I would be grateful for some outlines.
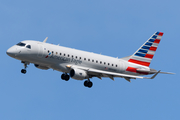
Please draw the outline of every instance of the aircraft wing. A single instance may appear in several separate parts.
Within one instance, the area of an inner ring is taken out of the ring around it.
[[[124,78],[128,81],[130,82],[130,79],[134,79],[138,78],[143,79],[151,79],[155,78],[158,73],[160,73],[160,71],[159,71],[151,77],[150,78],[146,77],[139,76],[127,74],[119,73],[112,72],[100,70],[89,68],[77,66],[72,65],[74,66],[68,66],[72,68],[72,69],[74,68],[83,70],[87,71],[88,74],[93,76],[96,77],[100,78],[101,80],[101,77],[108,77],[113,80],[114,80],[114,77],[119,77]]]
[[[99,70],[94,69],[90,69],[86,71],[88,72],[88,74],[96,75],[96,76],[100,78],[101,77],[108,77],[113,80],[114,80],[114,77],[131,78],[132,79],[140,78],[143,79],[143,77],[139,76],[124,74],[120,73],[116,73],[112,72]]]

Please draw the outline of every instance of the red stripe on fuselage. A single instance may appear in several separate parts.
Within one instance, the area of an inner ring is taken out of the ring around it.
[[[125,70],[127,71],[136,73],[143,74],[147,75],[149,73],[145,72],[139,72],[138,73],[137,68],[129,67]]]
[[[135,72],[136,74],[136,68],[130,67],[129,67],[125,70],[131,72]]]
[[[149,66],[151,64],[149,62],[145,62],[137,60],[131,59],[129,59],[128,62],[130,62],[141,65],[145,66]]]

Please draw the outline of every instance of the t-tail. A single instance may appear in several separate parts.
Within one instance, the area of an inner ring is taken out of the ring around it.
[[[163,33],[161,32],[155,32],[140,48],[131,56],[130,57],[128,61],[129,62],[137,64],[144,66],[150,67],[149,66],[153,58],[159,44],[163,35]]]

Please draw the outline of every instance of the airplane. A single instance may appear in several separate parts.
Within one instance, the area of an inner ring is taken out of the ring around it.
[[[131,83],[131,79],[138,79],[136,78],[145,79],[154,79],[159,73],[168,74],[173,74],[175,73],[164,72],[158,71],[149,67],[152,60],[163,35],[163,32],[155,32],[135,53],[129,56],[122,58],[116,58],[103,55],[70,48],[52,44],[46,43],[48,38],[47,36],[43,42],[31,40],[26,40],[22,41],[15,45],[9,48],[6,53],[11,57],[20,60],[24,65],[24,69],[21,70],[21,73],[25,74],[27,66],[32,62],[37,68],[45,70],[50,69],[56,70],[62,72],[61,79],[67,81],[71,78],[77,80],[84,80],[84,86],[90,88],[94,85],[90,80],[91,78],[96,77],[100,79],[103,77],[107,77],[113,80],[117,77],[123,78]],[[152,77],[142,77],[145,75],[149,75],[153,73]]]

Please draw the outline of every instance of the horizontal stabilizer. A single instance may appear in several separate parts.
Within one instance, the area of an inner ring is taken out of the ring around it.
[[[166,74],[174,74],[176,73],[165,72],[161,72],[159,73]]]

